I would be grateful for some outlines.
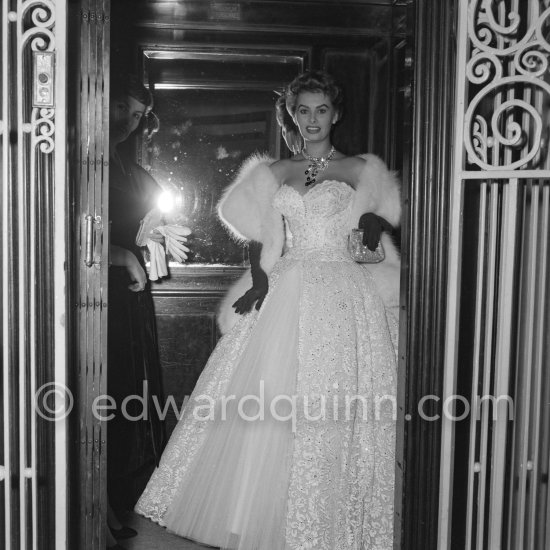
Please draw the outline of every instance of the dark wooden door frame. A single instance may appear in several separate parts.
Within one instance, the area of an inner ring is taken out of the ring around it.
[[[402,283],[399,369],[400,391],[398,402],[405,405],[398,421],[402,447],[399,451],[398,468],[402,468],[401,509],[398,513],[398,529],[401,541],[398,547],[404,550],[438,550],[439,488],[441,433],[441,422],[424,420],[418,415],[418,406],[423,396],[442,396],[447,280],[447,252],[453,140],[457,0],[417,0],[409,6],[415,36],[413,57],[414,66],[411,160],[404,178],[403,199]],[[424,408],[426,415],[440,415],[439,403],[431,399]]]
[[[110,0],[76,0],[70,4],[69,21],[69,132],[68,155],[70,179],[69,187],[71,240],[70,245],[69,331],[71,368],[68,374],[75,401],[75,414],[72,418],[71,431],[69,502],[68,516],[70,529],[68,547],[80,550],[104,550],[107,508],[106,471],[106,422],[100,419],[100,413],[94,414],[95,398],[107,394],[105,371],[107,350],[108,206],[108,175],[109,171],[108,134],[110,19]]]

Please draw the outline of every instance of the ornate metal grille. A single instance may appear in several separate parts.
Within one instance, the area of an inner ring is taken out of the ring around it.
[[[65,151],[65,60],[66,0],[4,0],[0,9],[1,43],[1,90],[0,147],[2,182],[1,216],[2,366],[0,469],[3,497],[0,502],[0,534],[6,549],[63,547],[66,539],[66,420],[60,412],[65,406],[66,343],[65,338],[65,214],[66,210]]]
[[[472,0],[460,2],[458,41],[456,137],[449,257],[450,280],[445,370],[445,396],[451,403],[457,393],[467,399],[470,415],[459,423],[447,413],[443,426],[441,486],[440,548],[459,547],[469,549],[497,548],[530,550],[550,547],[550,508],[548,487],[550,378],[548,337],[550,322],[547,305],[550,291],[549,250],[550,173],[548,153],[550,88],[548,76],[550,49],[550,2],[546,0]]]

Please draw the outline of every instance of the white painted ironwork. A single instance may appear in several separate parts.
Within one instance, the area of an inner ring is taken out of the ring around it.
[[[53,171],[56,191],[53,202],[56,215],[53,228],[54,240],[53,262],[54,292],[53,308],[55,364],[54,373],[55,380],[63,389],[68,387],[67,309],[68,283],[66,273],[67,251],[67,220],[69,216],[69,207],[66,202],[65,184],[68,180],[66,172],[67,122],[66,118],[67,108],[67,29],[67,0],[56,0],[56,11],[55,80],[54,92],[56,104],[55,120],[57,125],[53,144],[55,152]],[[67,419],[59,420],[55,423],[55,516],[56,520],[55,541],[56,550],[68,550],[68,500],[67,489],[69,433]],[[61,410],[68,414],[72,405],[72,401],[67,402],[69,395],[56,394],[55,410]]]
[[[462,540],[466,549],[533,550],[550,547],[550,505],[548,482],[550,462],[549,412],[550,392],[549,346],[550,320],[547,304],[550,291],[549,255],[550,251],[550,159],[548,153],[550,130],[550,41],[550,0],[468,0],[458,1],[456,119],[448,267],[449,276],[444,387],[444,398],[457,394],[459,376],[472,378],[468,398],[472,407],[468,437],[458,436],[452,419],[443,418],[439,532],[439,548],[443,550]],[[453,508],[455,473],[466,460],[467,466],[460,474],[467,485],[465,515]],[[473,407],[479,395],[497,399],[497,405]],[[475,293],[465,287],[464,272],[475,285]]]
[[[10,296],[8,283],[9,277],[9,268],[11,257],[8,239],[5,238],[9,231],[8,187],[6,183],[9,177],[9,163],[8,124],[10,112],[8,99],[9,95],[8,83],[9,79],[8,66],[9,55],[8,42],[8,30],[11,23],[8,3],[4,2],[1,6],[2,46],[2,75],[1,82],[2,90],[1,94],[2,104],[2,132],[0,136],[2,159],[2,183],[0,187],[2,195],[1,205],[2,214],[2,302],[4,309],[2,323],[2,361],[3,391],[2,400],[3,406],[2,413],[3,457],[3,493],[4,507],[3,530],[5,535],[4,544],[5,548],[10,548],[11,532],[11,508],[10,504],[12,463],[11,458],[11,444],[8,420],[10,416],[11,401],[10,388],[10,372],[7,367],[10,363],[10,349],[7,343],[10,337],[8,320],[9,310],[8,306]]]
[[[65,273],[66,251],[66,130],[65,56],[67,0],[4,0],[1,7],[2,43],[2,119],[0,123],[0,148],[2,155],[2,301],[3,406],[2,429],[4,447],[3,451],[4,515],[5,550],[40,548],[40,520],[50,511],[40,508],[38,477],[41,464],[52,457],[39,456],[39,438],[54,432],[55,464],[55,518],[56,548],[66,548],[67,513],[66,506],[67,429],[66,418],[56,421],[52,432],[44,427],[44,414],[40,415],[36,400],[39,380],[63,386],[66,381]],[[33,100],[40,100],[40,87],[34,87],[38,94],[33,98],[33,61],[42,60],[36,67],[44,72],[49,63],[51,78],[57,71],[57,78],[42,106],[33,106]],[[45,323],[51,312],[45,310],[51,299],[53,306],[53,326]],[[54,250],[43,250],[51,244]],[[50,242],[43,235],[52,235]]]

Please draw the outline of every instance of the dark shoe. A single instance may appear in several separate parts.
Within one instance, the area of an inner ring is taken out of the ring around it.
[[[138,534],[137,531],[127,526],[122,526],[119,530],[110,527],[111,532],[117,540],[123,540],[135,537]]]
[[[114,545],[116,546],[107,546],[107,550],[126,550],[126,549],[118,544]]]

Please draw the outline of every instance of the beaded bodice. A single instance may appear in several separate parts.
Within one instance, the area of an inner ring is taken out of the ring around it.
[[[273,206],[283,214],[286,222],[286,240],[287,248],[292,252],[322,249],[326,253],[330,251],[337,255],[343,254],[343,258],[350,258],[346,251],[350,224],[351,212],[355,190],[345,182],[333,180],[325,180],[312,188],[303,195],[288,185],[282,185],[277,192],[273,200]]]

